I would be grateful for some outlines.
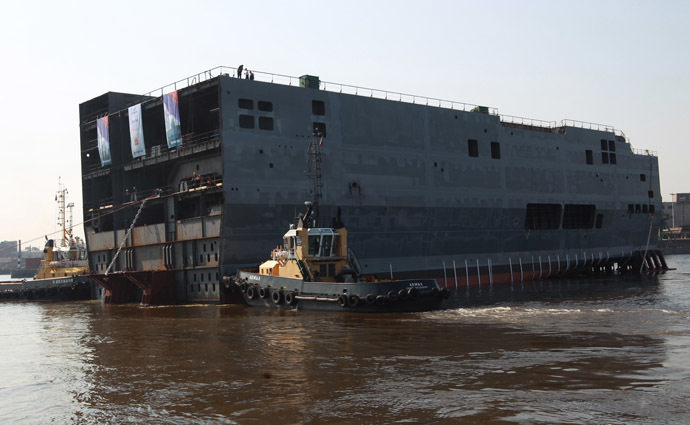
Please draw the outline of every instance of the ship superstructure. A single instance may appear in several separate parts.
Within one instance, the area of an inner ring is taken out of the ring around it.
[[[567,120],[559,123],[504,116],[492,108],[323,82],[309,75],[298,78],[255,72],[256,80],[235,78],[235,70],[223,66],[143,96],[109,92],[80,105],[84,216],[91,269],[104,275],[110,267],[111,300],[131,300],[140,294],[149,303],[183,301],[226,302],[223,277],[234,275],[238,268],[255,265],[265,254],[266,247],[277,245],[286,226],[315,188],[322,188],[319,205],[323,217],[333,216],[339,207],[348,226],[349,245],[356,253],[362,273],[396,278],[434,278],[449,288],[547,278],[559,274],[618,268],[651,270],[662,267],[656,248],[660,200],[658,162],[654,152],[633,150],[624,134],[610,127]],[[179,114],[179,144],[169,141],[169,95],[174,92]],[[305,163],[305,153],[313,137],[319,138],[323,155],[318,164]],[[317,186],[305,173],[315,176],[317,166],[328,170]],[[99,141],[107,128],[108,153]]]

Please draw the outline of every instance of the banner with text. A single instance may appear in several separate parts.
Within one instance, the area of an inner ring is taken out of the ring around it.
[[[164,117],[166,133],[167,143],[169,149],[173,148],[182,144],[180,119],[178,97],[177,91],[175,91],[163,95]]]
[[[101,163],[101,166],[111,165],[111,159],[109,143],[109,117],[107,116],[97,119],[97,138],[98,150]]]
[[[144,141],[144,136],[142,119],[141,108],[141,103],[128,108],[129,124],[131,143],[131,150],[133,158],[137,158],[146,155],[146,151]]]

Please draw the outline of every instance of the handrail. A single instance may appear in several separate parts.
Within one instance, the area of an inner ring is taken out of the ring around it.
[[[481,106],[475,104],[378,89],[325,81],[318,81],[320,90],[388,100],[395,100],[408,103],[417,104],[462,111],[468,111]],[[564,119],[560,121],[550,121],[499,114],[498,108],[492,107],[485,107],[489,115],[498,116],[502,123],[550,129],[557,129],[563,127],[570,127],[609,132],[622,137],[628,142],[624,132],[609,125],[569,119]],[[176,90],[187,87],[225,75],[237,78],[237,67],[217,66],[158,88],[142,95],[142,99],[161,96],[170,90]],[[260,71],[252,71],[254,79],[272,84],[299,85],[300,77]],[[645,153],[650,151],[644,149]]]

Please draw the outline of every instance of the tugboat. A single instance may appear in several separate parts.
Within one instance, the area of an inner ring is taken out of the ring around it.
[[[88,276],[89,271],[85,241],[73,236],[71,213],[68,227],[66,217],[66,208],[72,209],[73,203],[66,204],[67,189],[60,183],[56,197],[59,207],[58,224],[61,228],[62,240],[47,239],[43,251],[43,259],[34,279],[18,281],[0,282],[0,299],[49,299],[78,300],[91,298],[91,281]]]
[[[315,134],[309,149],[312,159],[312,170],[314,182],[313,201],[304,202],[308,210],[302,215],[297,217],[283,237],[283,245],[275,248],[271,253],[270,259],[260,264],[258,268],[239,269],[236,276],[227,279],[228,283],[241,292],[244,302],[250,306],[290,309],[351,311],[356,312],[413,312],[439,309],[450,292],[445,288],[441,288],[436,279],[393,280],[383,279],[370,275],[362,275],[354,253],[347,246],[347,231],[341,219],[340,208],[330,227],[318,227],[319,221],[318,201],[321,196],[320,153],[319,147],[321,143]]]

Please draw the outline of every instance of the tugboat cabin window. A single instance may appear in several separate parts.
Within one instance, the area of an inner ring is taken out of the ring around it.
[[[322,238],[321,247],[321,251],[320,256],[323,257],[327,257],[332,255],[333,237],[333,235],[323,235]]]
[[[309,246],[308,249],[308,254],[310,257],[314,257],[318,256],[319,252],[320,243],[321,237],[320,235],[316,235],[314,236],[309,236],[308,241]]]
[[[316,229],[309,229],[308,245],[309,243],[308,252],[308,256],[313,257],[328,257],[333,256],[333,250],[338,234],[331,229],[328,228]]]

